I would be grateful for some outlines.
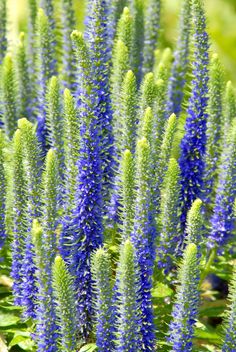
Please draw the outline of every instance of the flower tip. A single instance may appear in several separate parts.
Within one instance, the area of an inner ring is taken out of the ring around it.
[[[83,36],[82,32],[81,32],[77,30],[73,30],[71,34],[71,39],[74,40],[79,40],[83,38]]]
[[[127,16],[128,15],[130,15],[130,11],[128,7],[124,7],[123,12],[123,14]]]

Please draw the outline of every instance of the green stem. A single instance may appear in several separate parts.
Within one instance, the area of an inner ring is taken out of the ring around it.
[[[215,259],[216,255],[217,252],[215,247],[212,249],[211,249],[209,258],[207,262],[203,272],[202,273],[200,278],[199,287],[201,286],[204,280],[207,276],[210,273],[212,264]]]

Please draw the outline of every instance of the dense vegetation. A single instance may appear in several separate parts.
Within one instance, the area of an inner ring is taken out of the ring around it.
[[[76,352],[108,351],[131,352],[162,351],[182,352],[195,351],[236,352],[236,271],[235,262],[236,172],[236,102],[233,84],[226,79],[223,66],[217,54],[211,49],[203,0],[182,0],[177,41],[173,50],[165,46],[161,17],[161,0],[87,0],[83,33],[77,30],[77,16],[83,17],[83,11],[70,0],[27,0],[27,31],[20,33],[17,45],[12,45],[8,39],[8,15],[5,0],[0,0],[0,113],[1,119],[0,144],[0,351]]]

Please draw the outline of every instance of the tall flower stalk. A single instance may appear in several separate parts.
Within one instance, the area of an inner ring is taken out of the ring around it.
[[[186,82],[186,78],[189,60],[189,50],[190,42],[191,24],[192,14],[191,7],[196,5],[197,3],[191,0],[183,0],[180,18],[180,29],[179,36],[174,54],[174,60],[171,72],[171,74],[168,86],[167,114],[175,113],[178,117],[182,109],[181,105],[183,100],[184,94],[184,87]],[[197,24],[195,14],[195,25],[199,28],[196,28],[198,33],[195,32],[195,44],[199,38],[196,38],[204,28],[200,29],[200,24],[201,23]]]
[[[194,32],[194,38],[193,71],[192,90],[188,105],[187,114],[187,118],[185,126],[185,134],[181,143],[181,153],[179,161],[181,172],[182,196],[182,212],[181,221],[184,227],[186,219],[186,215],[193,201],[200,196],[203,185],[203,176],[205,164],[204,160],[206,140],[206,123],[208,115],[207,113],[208,93],[208,65],[209,61],[208,52],[209,47],[208,40],[208,36],[206,30],[206,21],[203,6],[201,0],[192,0]]]
[[[198,289],[199,281],[199,271],[197,255],[197,248],[195,244],[191,243],[185,249],[182,263],[179,270],[179,285],[177,289],[176,301],[173,308],[172,315],[173,319],[170,324],[170,334],[169,339],[173,352],[183,352],[181,351],[191,352],[193,348],[194,324],[195,326],[198,311],[199,299],[199,293]]]
[[[98,347],[100,352],[111,352],[114,350],[115,330],[115,319],[114,308],[112,304],[113,289],[112,278],[112,271],[110,255],[102,248],[99,248],[94,254],[92,258],[92,269],[94,285],[94,292],[96,312],[96,343]]]
[[[141,315],[140,317],[139,291],[140,287],[139,272],[135,255],[135,251],[131,242],[128,238],[122,245],[120,255],[117,272],[118,293],[117,306],[117,328],[116,351],[123,352],[143,351],[142,338],[140,331]]]
[[[150,196],[150,171],[150,146],[146,139],[144,138],[137,142],[137,148],[136,155],[137,159],[136,174],[136,180],[137,192],[135,214],[134,230],[131,236],[131,240],[136,251],[137,260],[140,270],[140,303],[141,325],[140,330],[142,342],[142,351],[150,350],[154,348],[154,343],[155,339],[154,332],[153,311],[151,297],[152,276],[153,270],[153,265],[155,249],[155,230],[153,224]]]

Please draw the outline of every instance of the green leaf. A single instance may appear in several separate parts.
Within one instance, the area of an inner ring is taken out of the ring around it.
[[[20,321],[20,317],[17,316],[12,314],[6,313],[2,311],[0,311],[0,327],[5,327],[13,325]]]
[[[96,350],[97,348],[96,344],[94,343],[89,343],[91,344],[87,344],[80,349],[79,352],[92,352]]]
[[[9,345],[9,347],[16,346],[14,345],[19,345],[19,343],[24,342],[29,339],[29,333],[27,332],[23,333],[22,331],[22,335],[20,332],[20,334],[16,334],[11,341]]]
[[[156,286],[152,291],[152,296],[158,298],[162,298],[170,296],[172,296],[173,292],[173,290],[169,287],[166,285],[162,283],[158,282]]]

